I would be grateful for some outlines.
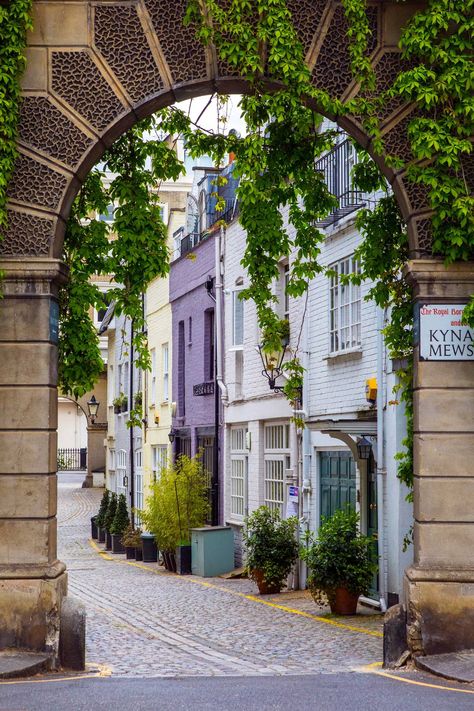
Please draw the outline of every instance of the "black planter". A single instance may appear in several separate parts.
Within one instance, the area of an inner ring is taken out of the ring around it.
[[[129,559],[135,559],[135,552],[136,550],[134,546],[125,546],[125,550],[126,558]]]
[[[115,553],[124,553],[125,551],[124,547],[122,543],[122,534],[111,534],[112,552]]]
[[[119,405],[114,405],[114,413],[117,414],[121,413],[121,406]]]
[[[188,575],[192,573],[191,562],[191,545],[185,545],[176,547],[176,553],[175,557],[176,561],[176,572],[181,575]]]
[[[109,531],[106,531],[105,542],[105,546],[106,550],[111,550],[112,548],[112,537]]]
[[[106,537],[106,532],[105,528],[101,527],[99,527],[98,530],[98,542],[101,543],[105,543]]]
[[[121,412],[124,413],[128,411],[128,399],[126,399],[121,405]]]
[[[171,572],[177,572],[176,557],[175,552],[171,552],[167,555],[169,556],[170,568]]]
[[[98,538],[98,528],[96,524],[96,516],[92,516],[90,520],[91,520],[91,538],[95,540],[99,539]]]
[[[141,536],[142,541],[143,559],[144,562],[157,562],[158,556],[158,552],[156,542],[153,534],[147,533],[142,533]]]
[[[135,548],[135,557],[137,561],[143,561],[143,551],[141,546]]]

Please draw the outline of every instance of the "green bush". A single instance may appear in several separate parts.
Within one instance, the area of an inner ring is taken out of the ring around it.
[[[125,495],[123,493],[119,495],[116,510],[112,524],[110,530],[110,534],[123,534],[130,522],[128,512]]]
[[[104,519],[104,526],[106,530],[110,533],[111,529],[114,519],[117,506],[117,495],[112,491],[109,501]]]
[[[267,587],[276,591],[280,591],[298,556],[298,545],[295,537],[298,523],[297,518],[292,517],[282,521],[278,510],[272,510],[265,506],[261,506],[246,518],[243,538],[246,548],[246,562],[250,577],[258,582],[259,577]]]
[[[96,517],[96,523],[97,527],[103,528],[105,525],[105,517],[107,510],[109,502],[110,496],[110,492],[107,490],[105,490],[100,503],[99,511]]]
[[[147,497],[145,510],[138,512],[146,529],[154,535],[158,548],[162,551],[173,552],[178,545],[185,545],[190,543],[190,528],[203,526],[206,522],[209,510],[208,487],[207,475],[204,471],[199,457],[190,458],[181,454],[176,462],[161,470],[160,478],[151,486],[151,494]]]
[[[356,595],[367,594],[377,567],[371,556],[370,546],[372,542],[368,537],[361,535],[358,528],[359,516],[355,511],[348,508],[336,512],[321,524],[316,542],[309,536],[307,544],[300,552],[300,557],[306,562],[309,569],[307,584],[317,604],[324,605],[326,596],[330,603],[334,601],[336,588],[344,588]]]

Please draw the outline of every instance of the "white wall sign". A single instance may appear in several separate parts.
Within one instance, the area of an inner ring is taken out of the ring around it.
[[[462,324],[462,315],[466,304],[422,304],[419,310],[419,352],[420,360],[453,361],[465,361],[474,360],[474,329]]]

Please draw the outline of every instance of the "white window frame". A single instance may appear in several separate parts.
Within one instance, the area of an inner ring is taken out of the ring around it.
[[[127,498],[127,488],[123,486],[123,479],[127,474],[127,452],[124,448],[116,451],[116,493],[119,494],[123,493]]]
[[[272,422],[264,424],[264,504],[273,510],[277,509],[282,517],[284,516],[285,494],[285,470],[290,468],[290,425],[286,422]]]
[[[245,322],[244,315],[244,302],[239,297],[239,295],[242,290],[241,288],[232,291],[232,347],[234,350],[243,349],[244,343],[244,326]],[[237,333],[237,320],[238,316],[241,320],[240,328],[241,332],[241,338],[238,340]],[[237,308],[237,303],[239,307],[239,311]]]
[[[353,254],[330,265],[330,269],[335,271],[336,275],[331,277],[329,281],[329,354],[336,354],[344,353],[353,350],[359,350],[361,346],[361,315],[362,303],[360,286],[352,283],[342,284],[338,276],[353,273],[360,273],[360,266]]]
[[[169,343],[163,343],[162,346],[162,402],[169,402]]]
[[[248,470],[247,427],[240,425],[231,428],[229,433],[230,443],[230,516],[231,520],[242,521],[248,512]]]
[[[135,503],[136,510],[142,510],[144,507],[144,491],[143,482],[144,478],[143,473],[143,450],[140,446],[134,453],[135,458],[134,475],[134,481]],[[138,525],[141,525],[142,521],[138,513],[135,510],[135,520]]]
[[[162,470],[167,467],[168,463],[168,445],[152,445],[152,479],[154,483],[157,480]]]
[[[156,349],[154,348],[150,350],[151,360],[150,387],[151,405],[155,406],[156,402],[156,378],[157,374],[156,369]]]

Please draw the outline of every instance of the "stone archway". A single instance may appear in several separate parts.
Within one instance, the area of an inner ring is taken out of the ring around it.
[[[83,178],[110,144],[139,118],[182,99],[214,92],[245,92],[245,82],[228,71],[211,47],[205,49],[195,40],[193,29],[182,26],[186,0],[63,1],[35,0],[34,32],[29,36],[19,135],[19,158],[9,189],[9,226],[0,249],[1,266],[5,273],[0,335],[0,450],[0,608],[2,615],[0,646],[19,646],[57,651],[58,623],[62,596],[66,593],[66,573],[56,554],[56,482],[55,477],[57,286],[67,276],[60,260],[65,223],[72,201]],[[417,367],[415,386],[415,567],[407,573],[411,645],[427,651],[474,646],[474,521],[468,503],[474,491],[474,474],[469,463],[474,446],[473,364],[422,363]],[[474,290],[474,265],[460,264],[449,270],[431,257],[430,211],[425,191],[388,167],[382,157],[374,156],[395,192],[409,231],[412,262],[407,266],[417,301],[463,303]],[[339,0],[288,0],[316,85],[344,101],[360,90],[351,75],[344,14]],[[372,33],[370,49],[380,91],[404,67],[397,44],[401,27],[421,3],[373,0],[368,9]],[[418,108],[395,100],[385,105],[380,120],[387,150],[409,162],[411,155],[406,126]],[[356,117],[342,119],[340,125],[370,152],[370,143]]]

